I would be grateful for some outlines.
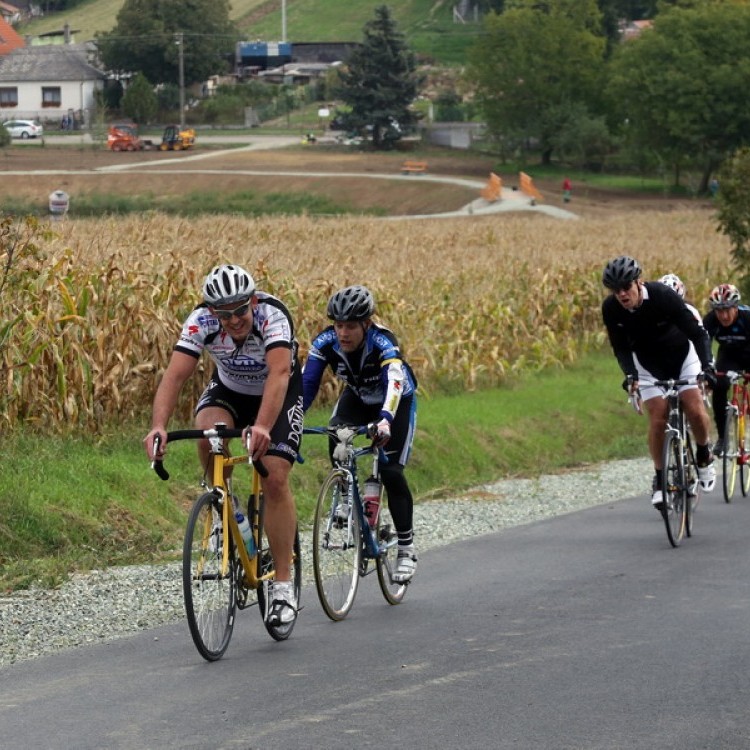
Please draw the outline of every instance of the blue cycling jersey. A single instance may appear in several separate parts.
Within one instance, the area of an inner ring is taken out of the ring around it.
[[[314,339],[303,372],[303,406],[306,411],[316,396],[325,368],[329,365],[337,377],[366,405],[382,405],[381,415],[392,421],[401,396],[410,396],[416,389],[416,380],[408,364],[403,360],[396,337],[390,330],[373,323],[368,328],[361,348],[350,354],[342,352],[333,326],[329,326]]]

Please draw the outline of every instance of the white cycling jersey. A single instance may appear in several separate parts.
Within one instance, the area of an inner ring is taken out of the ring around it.
[[[205,305],[198,307],[190,315],[185,322],[175,350],[199,358],[205,350],[216,364],[216,374],[220,382],[229,389],[247,395],[262,395],[268,372],[266,352],[272,348],[284,347],[290,350],[290,373],[297,367],[297,348],[291,316],[281,301],[270,295],[256,291],[257,305],[253,305],[253,327],[245,342],[235,342]]]

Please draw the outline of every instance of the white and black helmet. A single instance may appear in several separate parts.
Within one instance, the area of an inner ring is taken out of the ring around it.
[[[327,310],[327,317],[337,322],[363,321],[371,317],[375,309],[374,299],[370,291],[364,286],[356,285],[341,289],[332,295],[328,303]]]
[[[680,298],[684,298],[686,292],[684,284],[678,276],[670,273],[663,276],[659,279],[659,282],[669,287],[679,294]]]
[[[204,301],[212,307],[248,300],[255,293],[255,284],[253,278],[241,267],[234,265],[223,265],[214,267],[205,279],[203,290]]]

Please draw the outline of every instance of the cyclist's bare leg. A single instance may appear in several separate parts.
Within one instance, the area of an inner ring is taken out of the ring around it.
[[[217,423],[225,423],[228,428],[234,428],[234,421],[230,412],[220,407],[212,406],[202,409],[195,417],[195,425],[196,429],[206,430],[212,428]],[[211,468],[208,465],[210,457],[210,445],[208,439],[202,439],[197,442],[197,448],[200,461],[204,471]],[[231,467],[228,467],[225,474],[225,480],[231,473]]]
[[[660,471],[662,468],[662,457],[666,425],[668,413],[668,405],[666,400],[658,396],[645,401],[644,403],[649,420],[648,441],[650,455],[651,455],[655,470]]]
[[[296,510],[289,483],[291,464],[285,459],[277,456],[265,455],[263,461],[268,471],[268,476],[262,479],[262,485],[265,501],[264,524],[274,562],[277,581],[291,581],[291,564],[296,526]]]
[[[702,446],[707,445],[709,441],[710,420],[704,404],[701,393],[696,387],[682,392],[681,397],[684,411],[693,432],[697,445]]]

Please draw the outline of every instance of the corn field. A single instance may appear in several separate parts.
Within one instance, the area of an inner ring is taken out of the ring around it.
[[[717,233],[712,215],[704,210],[669,213],[625,214],[606,219],[561,221],[525,215],[449,220],[388,221],[359,218],[317,219],[306,217],[246,219],[222,215],[188,220],[160,215],[60,222],[52,227],[31,221],[0,221],[3,281],[0,291],[0,352],[5,387],[0,391],[2,428],[8,431],[21,424],[62,431],[73,425],[97,431],[134,418],[148,424],[152,397],[185,317],[200,300],[201,281],[213,265],[227,261],[245,266],[254,276],[258,288],[280,297],[292,311],[304,360],[310,340],[324,324],[327,299],[336,288],[357,282],[370,286],[377,300],[379,321],[395,331],[426,395],[499,385],[514,373],[570,363],[584,352],[606,342],[599,309],[605,292],[600,281],[603,264],[619,253],[639,258],[649,279],[674,271],[686,282],[689,297],[702,310],[710,287],[731,278],[728,240]],[[185,425],[212,366],[206,361],[184,395],[173,423]],[[335,396],[336,385],[328,379],[320,395],[325,403]]]

